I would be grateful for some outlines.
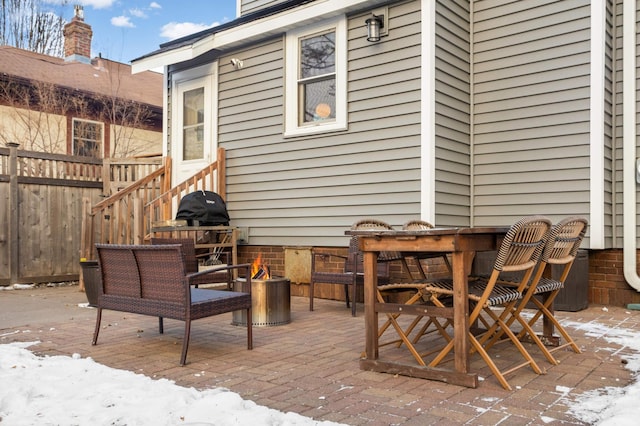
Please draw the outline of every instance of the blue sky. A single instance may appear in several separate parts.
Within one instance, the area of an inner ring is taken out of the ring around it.
[[[236,0],[125,0],[71,0],[71,4],[66,7],[65,19],[70,20],[73,16],[73,4],[83,4],[85,22],[93,27],[92,57],[101,53],[103,57],[125,63],[154,51],[163,43],[235,19],[236,15]],[[53,3],[60,0],[47,0]]]

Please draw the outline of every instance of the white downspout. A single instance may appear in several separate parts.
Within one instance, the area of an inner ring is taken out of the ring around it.
[[[623,235],[623,253],[624,279],[635,289],[640,292],[640,278],[637,273],[636,220],[637,209],[636,194],[636,136],[635,132],[636,126],[636,58],[635,54],[636,48],[636,19],[635,0],[624,0],[623,5]]]

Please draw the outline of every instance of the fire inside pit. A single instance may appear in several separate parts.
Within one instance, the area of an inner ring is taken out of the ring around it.
[[[251,274],[251,280],[269,280],[271,277],[270,273],[270,269],[268,265],[262,263],[262,258],[260,253],[257,259],[252,263]]]
[[[271,276],[270,268],[261,262],[261,254],[252,264],[251,276],[252,308],[252,326],[274,326],[286,324],[290,323],[290,279],[283,277]],[[242,310],[233,312],[232,325],[247,325],[246,310]],[[247,279],[239,276],[234,285],[234,291],[242,291],[242,287],[246,285]]]

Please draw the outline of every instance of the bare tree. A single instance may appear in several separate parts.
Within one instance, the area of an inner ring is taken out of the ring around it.
[[[158,140],[145,140],[142,132],[136,133],[141,129],[150,129],[153,122],[161,119],[161,111],[154,107],[117,96],[117,91],[110,95],[89,94],[45,82],[15,78],[11,79],[0,76],[0,142],[20,141],[24,149],[52,153],[67,153],[66,147],[68,136],[67,122],[69,117],[106,123],[110,131],[111,155],[115,157],[128,157],[147,152],[157,144]],[[74,122],[73,133],[74,145],[73,154],[90,156],[100,158],[103,154],[103,147],[95,141],[102,141],[102,136],[93,135],[94,127],[82,122]],[[118,77],[114,76],[111,83],[115,84]]]
[[[86,116],[89,105],[88,100],[82,95],[58,88],[52,83],[33,81],[28,82],[15,79],[0,79],[0,105],[4,105],[3,120],[0,120],[0,141],[6,142],[13,141],[21,141],[24,149],[52,153],[66,151],[67,115]]]
[[[0,45],[8,45],[27,50],[52,56],[62,57],[64,52],[63,28],[66,23],[64,16],[65,8],[69,5],[69,0],[62,0],[55,5],[41,0],[0,0]]]
[[[122,79],[124,75],[131,72],[127,65],[117,62],[98,58],[99,70],[106,73],[109,82],[110,94],[102,96],[97,99],[102,120],[111,124],[111,140],[112,156],[117,157],[129,157],[148,150],[150,144],[155,141],[143,141],[137,138],[135,134],[136,130],[147,128],[154,117],[153,107],[149,105],[127,99],[123,96]]]

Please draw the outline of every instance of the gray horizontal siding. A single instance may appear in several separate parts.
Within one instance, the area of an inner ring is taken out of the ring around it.
[[[474,170],[474,225],[509,224],[519,217],[534,213],[553,215],[589,214],[590,164],[589,160],[590,102],[589,82],[590,68],[590,2],[586,0],[505,2],[495,0],[474,3],[474,144],[473,148]]]
[[[427,179],[435,179],[435,226],[469,226],[471,212],[470,175],[470,88],[470,42],[469,36],[470,26],[469,6],[467,1],[439,1],[436,5],[436,34],[435,83],[436,87],[435,100],[435,123],[436,149],[435,176],[423,176]]]
[[[420,211],[420,24],[419,1],[389,6],[390,27],[393,35],[376,44],[364,41],[364,14],[350,17],[348,24],[348,131],[283,138],[284,106],[284,37],[230,53],[221,59],[219,97],[219,144],[227,149],[227,202],[233,225],[250,227],[250,244],[267,245],[303,244],[344,246],[349,243],[343,232],[362,217],[376,217],[398,227],[409,219],[418,218]],[[238,71],[226,65],[231,57],[243,58],[244,68]]]

